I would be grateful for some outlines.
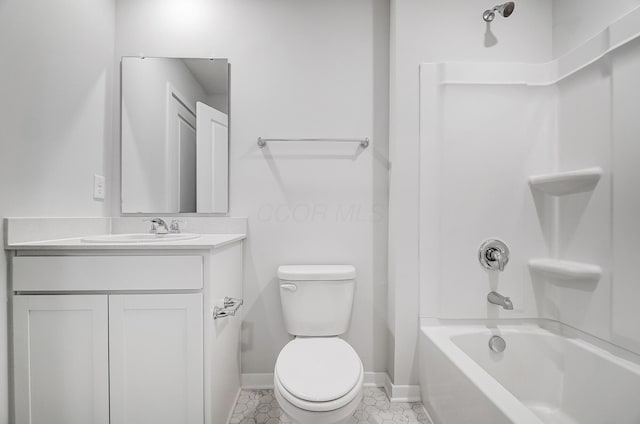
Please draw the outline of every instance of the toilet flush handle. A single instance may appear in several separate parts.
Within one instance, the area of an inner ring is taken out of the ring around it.
[[[280,285],[281,289],[283,289],[291,291],[295,291],[297,290],[297,286],[294,284],[285,283]]]
[[[244,304],[244,300],[239,298],[225,297],[223,301],[223,307],[214,306],[212,313],[214,319],[225,318],[231,316],[235,316],[240,306]]]

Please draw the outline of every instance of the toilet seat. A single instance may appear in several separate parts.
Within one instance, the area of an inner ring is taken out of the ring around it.
[[[277,360],[274,375],[274,383],[277,389],[283,397],[297,407],[309,411],[329,411],[341,408],[354,399],[361,392],[364,374],[362,363],[354,349],[345,341],[337,337],[297,338],[287,344],[280,353]]]

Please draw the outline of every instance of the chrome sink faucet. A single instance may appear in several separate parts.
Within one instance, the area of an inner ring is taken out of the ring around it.
[[[494,291],[492,291],[487,295],[487,299],[489,303],[500,306],[506,310],[513,310],[513,305],[509,297],[506,297]]]
[[[150,222],[152,226],[151,225],[150,233],[155,234],[167,234],[170,232],[167,223],[161,218],[153,218],[149,220],[146,221]]]

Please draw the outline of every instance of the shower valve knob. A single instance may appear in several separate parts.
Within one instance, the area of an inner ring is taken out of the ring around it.
[[[479,250],[478,257],[479,261],[483,268],[492,271],[503,271],[509,260],[510,253],[506,243],[497,239],[489,239],[482,243]]]

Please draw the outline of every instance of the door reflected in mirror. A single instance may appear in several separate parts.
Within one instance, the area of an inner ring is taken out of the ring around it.
[[[229,89],[229,67],[227,59],[191,59],[123,57],[122,62],[121,143],[122,213],[170,214],[187,213],[228,213]]]

